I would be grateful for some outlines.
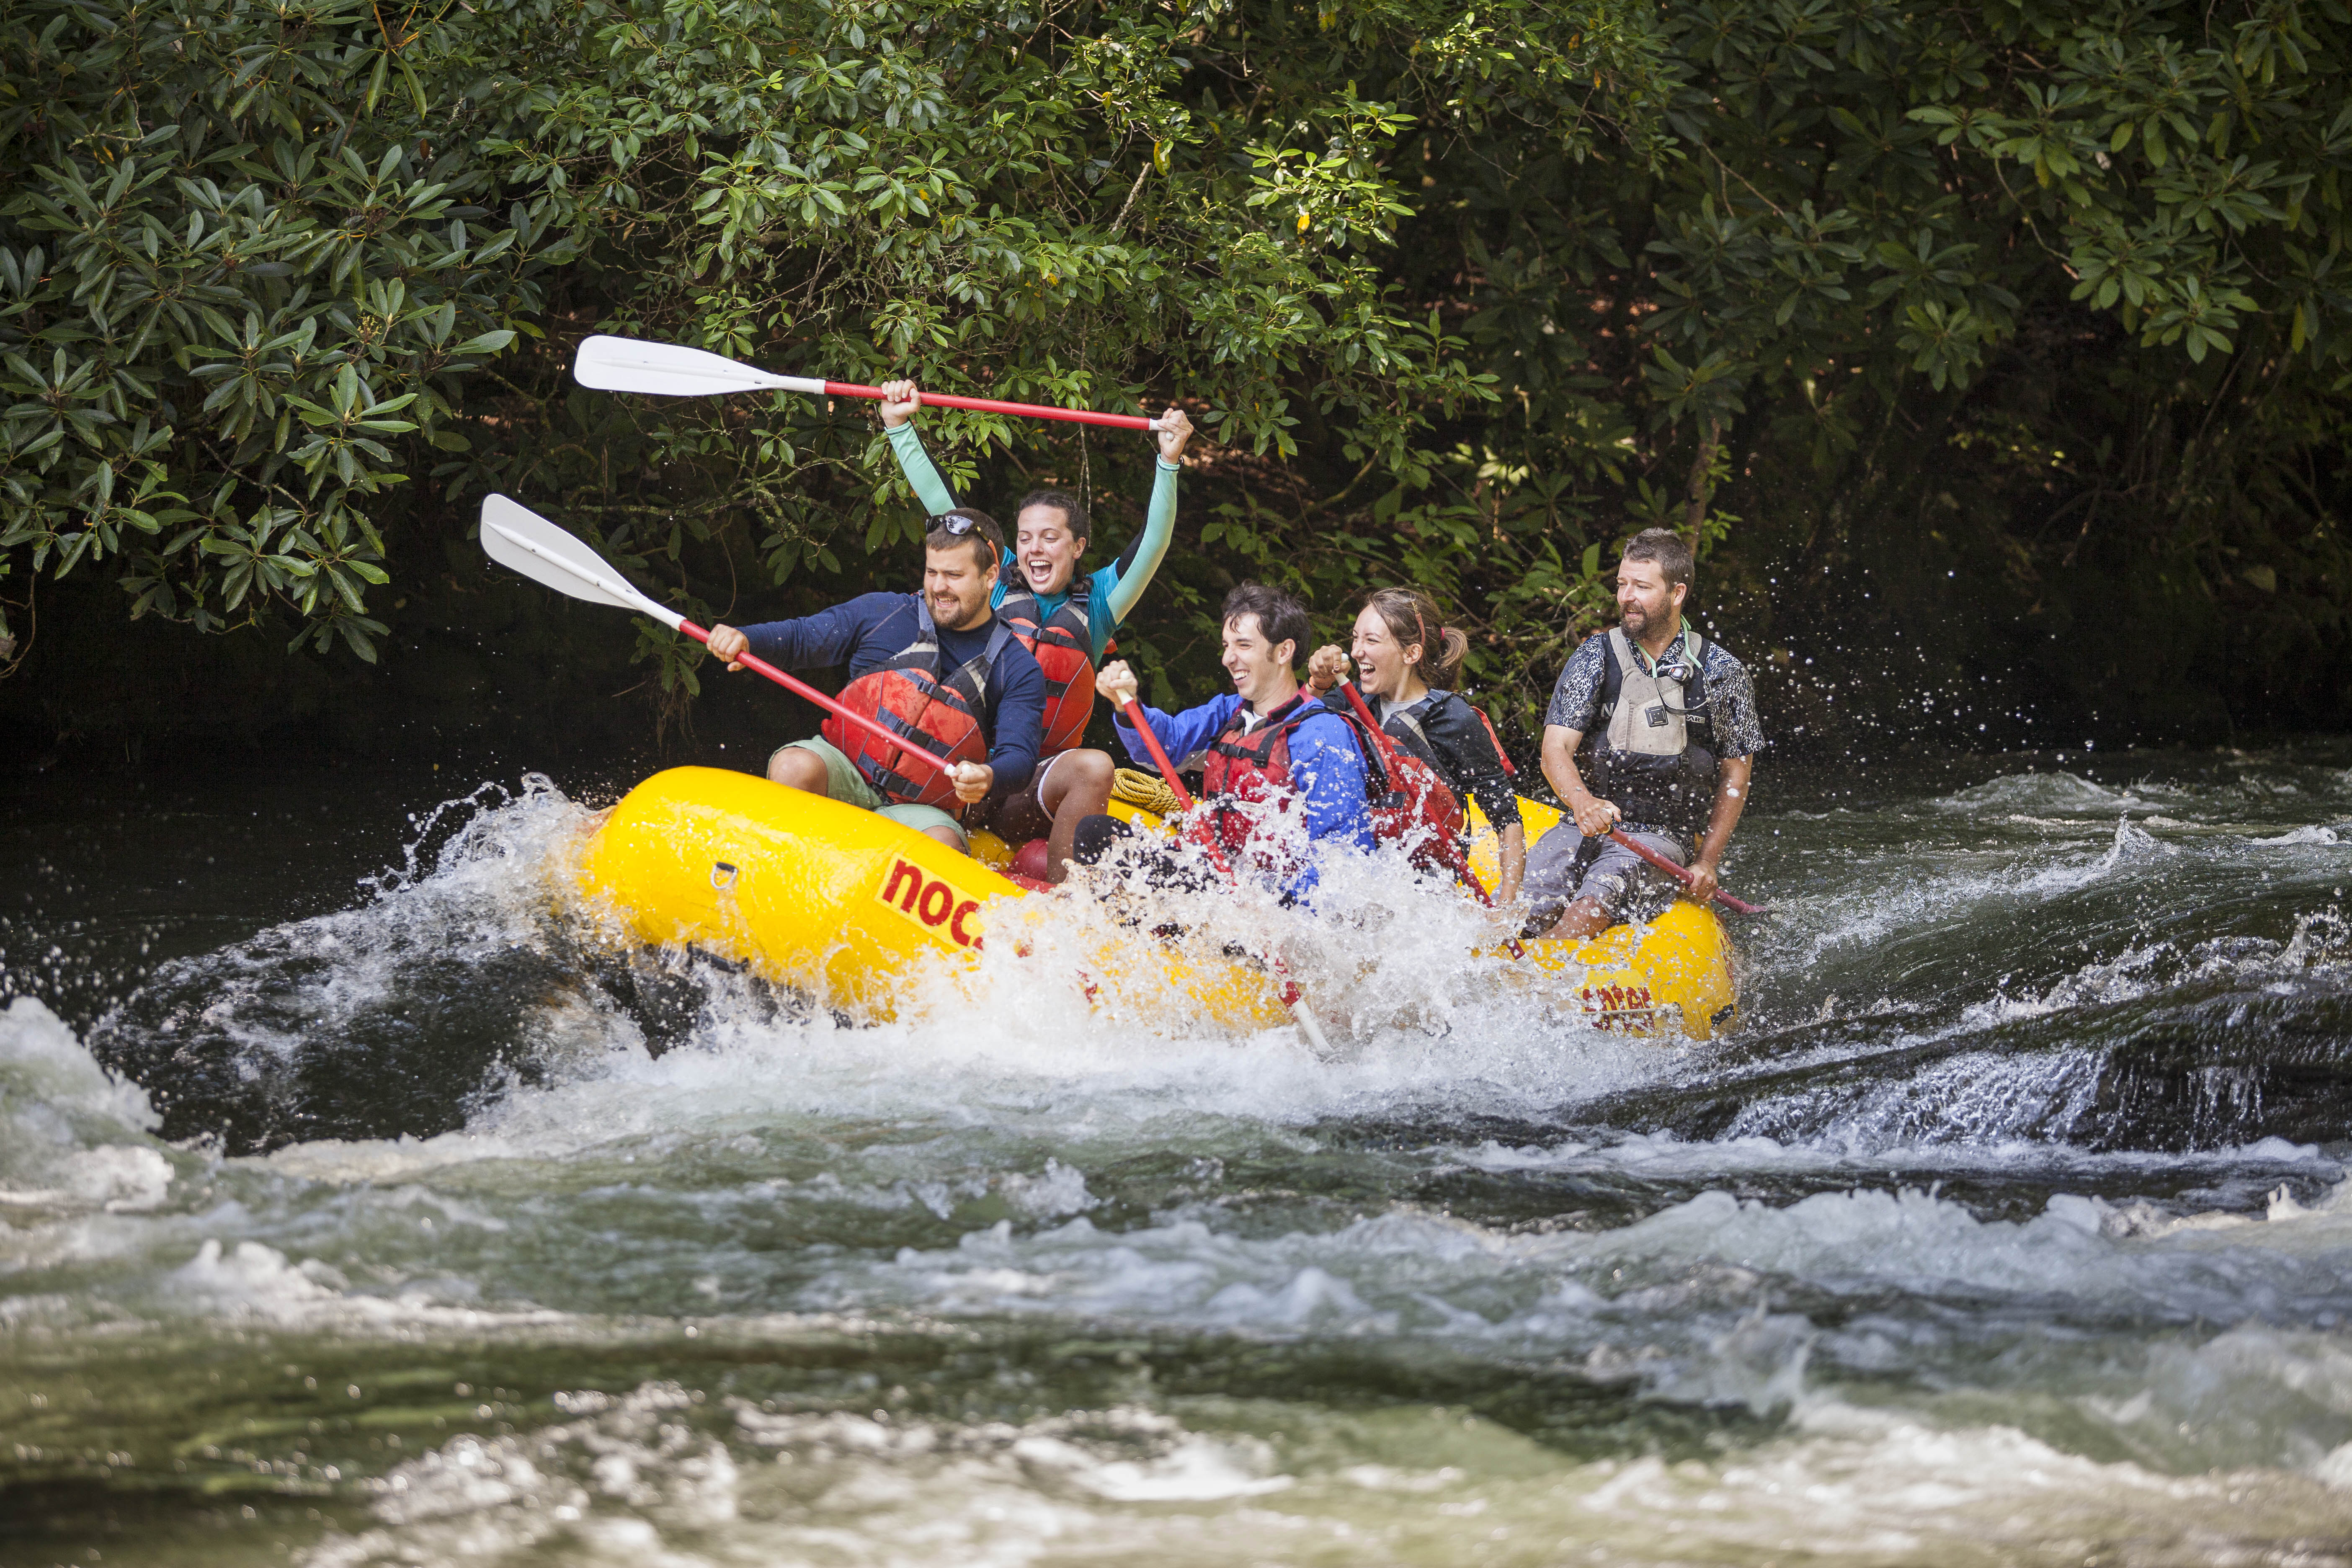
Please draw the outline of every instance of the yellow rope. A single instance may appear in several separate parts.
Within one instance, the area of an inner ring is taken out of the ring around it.
[[[1181,808],[1177,796],[1156,774],[1134,769],[1121,768],[1116,771],[1113,793],[1115,798],[1162,816],[1171,816]]]

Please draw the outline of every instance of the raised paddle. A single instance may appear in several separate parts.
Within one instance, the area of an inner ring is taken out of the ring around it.
[[[574,374],[577,383],[594,389],[671,395],[708,395],[764,390],[786,391],[811,395],[878,400],[884,396],[879,387],[771,374],[700,349],[597,334],[583,341],[575,355]],[[921,392],[918,396],[921,405],[1139,430],[1157,429],[1157,422],[1148,417]]]
[[[1609,835],[1610,838],[1654,868],[1667,873],[1687,887],[1695,879],[1690,871],[1612,826]],[[1762,915],[1769,913],[1768,909],[1748,903],[1717,888],[1713,896],[1714,900],[1739,914]]]
[[[1123,715],[1143,740],[1158,771],[1183,810],[1190,811],[1194,802],[1137,700],[1130,697],[1120,705]],[[1268,953],[1268,963],[1281,982],[1279,997],[1318,1057],[1330,1055],[1328,1044],[1305,999],[1301,987],[1291,978],[1279,954]],[[1213,838],[1203,837],[1201,841],[1217,868],[1230,881],[1238,882],[1238,876]]]
[[[707,645],[709,632],[661,605],[627,583],[612,567],[578,539],[506,496],[493,493],[485,499],[480,512],[481,542],[491,560],[578,600],[635,611]],[[810,685],[747,652],[733,660],[871,733],[911,758],[951,776],[952,764],[871,719],[852,710]]]

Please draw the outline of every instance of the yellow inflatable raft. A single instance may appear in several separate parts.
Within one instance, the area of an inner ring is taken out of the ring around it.
[[[1027,921],[1051,918],[1053,895],[1034,892],[984,863],[875,815],[744,773],[689,766],[660,773],[632,790],[598,826],[581,859],[584,889],[619,910],[636,936],[651,943],[691,946],[734,961],[863,1019],[887,1019],[924,966],[976,964],[990,940],[1019,940]],[[1509,944],[1530,983],[1608,1026],[1705,1039],[1731,1019],[1734,996],[1728,940],[1713,912],[1680,901],[1646,927],[1618,927],[1585,945],[1547,941]],[[1138,929],[1100,942],[1073,977],[1097,1003],[1176,1009],[1242,1031],[1289,1023],[1273,978],[1251,963],[1189,958]],[[1495,877],[1494,835],[1482,831],[1473,868]],[[1531,836],[1559,815],[1527,802]],[[1003,846],[982,840],[974,849],[1010,858]],[[1150,816],[1124,805],[1121,814],[1148,824]]]

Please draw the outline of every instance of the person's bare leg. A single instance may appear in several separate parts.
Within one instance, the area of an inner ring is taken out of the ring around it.
[[[1091,749],[1068,752],[1057,760],[1039,794],[1039,804],[1050,816],[1046,880],[1056,885],[1067,878],[1077,825],[1087,816],[1107,813],[1115,782],[1115,765],[1108,753]]]
[[[921,829],[923,833],[961,854],[970,854],[965,838],[952,827],[943,825],[937,825]]]
[[[1541,935],[1545,937],[1580,942],[1595,937],[1616,922],[1599,900],[1587,897],[1576,900],[1568,906],[1555,924]]]
[[[770,760],[767,775],[771,781],[822,796],[829,795],[827,771],[824,759],[812,752],[797,746],[787,746],[777,751]]]
[[[1050,829],[1050,819],[1031,789],[1024,785],[1021,791],[1002,796],[992,795],[964,816],[966,829],[980,826],[994,832],[1015,850],[1031,839],[1045,836]],[[975,822],[974,811],[985,809],[986,817]]]

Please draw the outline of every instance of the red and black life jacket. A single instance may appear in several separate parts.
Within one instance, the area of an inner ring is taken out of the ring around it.
[[[1469,872],[1465,837],[1466,816],[1461,799],[1436,764],[1402,743],[1377,722],[1357,687],[1348,684],[1346,696],[1354,712],[1342,714],[1370,744],[1365,747],[1368,762],[1376,758],[1385,775],[1371,809],[1374,834],[1381,842],[1408,842],[1412,862],[1422,869],[1443,869],[1475,889],[1479,887]],[[1412,709],[1392,713],[1391,722],[1402,721],[1424,749],[1429,746]]]
[[[1297,869],[1265,844],[1252,844],[1265,835],[1271,818],[1294,794],[1289,750],[1290,736],[1306,720],[1329,710],[1302,693],[1244,732],[1244,727],[1252,711],[1245,704],[1238,708],[1204,751],[1200,805],[1186,816],[1186,837],[1213,844],[1229,858],[1248,854],[1259,870],[1280,879]]]
[[[1009,590],[995,615],[1035,658],[1044,675],[1046,689],[1041,760],[1076,747],[1082,741],[1093,710],[1095,670],[1090,623],[1092,576],[1081,575],[1074,578],[1066,601],[1049,616],[1042,616],[1035,594],[1025,588]]]
[[[1192,832],[1212,836],[1229,853],[1240,853],[1261,826],[1265,806],[1255,813],[1234,809],[1234,803],[1261,803],[1292,791],[1289,738],[1302,722],[1319,714],[1331,714],[1349,725],[1365,761],[1367,807],[1375,838],[1384,842],[1411,841],[1412,863],[1424,868],[1440,868],[1468,880],[1462,837],[1465,814],[1454,793],[1433,766],[1398,747],[1394,741],[1354,714],[1332,709],[1302,694],[1243,734],[1246,708],[1239,709],[1209,746],[1203,763],[1202,808],[1192,815]]]
[[[982,718],[994,662],[1014,634],[1000,618],[994,624],[985,650],[942,680],[940,637],[929,606],[919,600],[917,638],[891,658],[851,681],[839,695],[839,702],[952,763],[984,763],[989,750]],[[848,756],[870,785],[891,801],[959,810],[952,784],[945,775],[835,715],[820,726],[824,738]]]

